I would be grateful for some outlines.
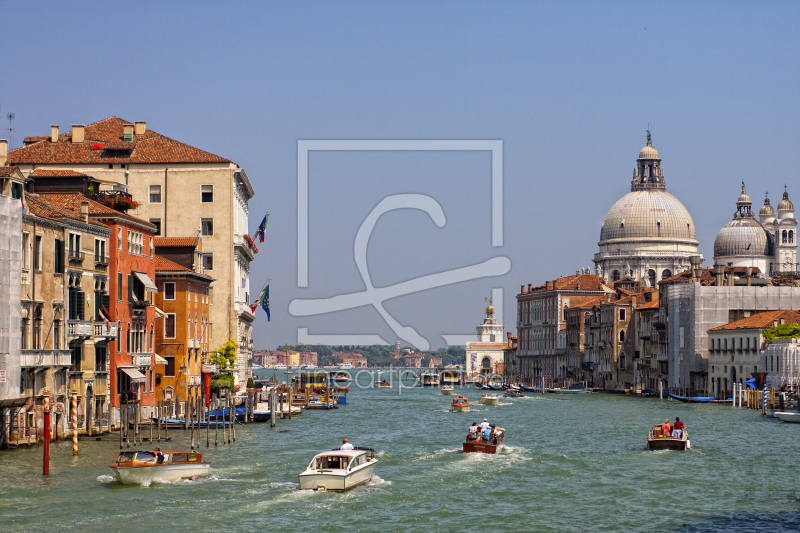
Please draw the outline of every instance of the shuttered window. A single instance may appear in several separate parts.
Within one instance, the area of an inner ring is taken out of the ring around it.
[[[54,254],[54,269],[55,273],[65,273],[65,249],[63,240],[55,239]]]

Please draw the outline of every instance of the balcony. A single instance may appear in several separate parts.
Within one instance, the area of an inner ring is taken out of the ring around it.
[[[22,350],[20,359],[21,363],[21,367],[39,367],[62,366],[66,367],[71,366],[71,356],[70,352],[66,352],[59,350]]]
[[[85,337],[88,338],[92,336],[92,322],[84,320],[67,320],[67,333],[68,337],[75,338]]]
[[[99,322],[94,322],[94,337],[98,338],[102,338],[115,339],[117,334],[117,325],[112,323],[110,325],[105,322],[101,322],[97,321]]]
[[[132,354],[132,365],[139,367],[150,367],[152,360],[152,353],[143,353],[141,354]]]
[[[107,267],[109,264],[109,257],[107,256],[95,255],[94,262],[95,260],[95,266],[98,267]]]
[[[74,250],[67,250],[68,262],[83,262],[85,257],[85,253],[80,251]]]
[[[234,246],[235,252],[238,252],[250,262],[252,262],[255,258],[253,251],[245,240],[242,236],[234,236]]]
[[[638,334],[639,339],[650,339],[651,335],[651,331],[649,330],[643,330],[645,331],[640,331]]]

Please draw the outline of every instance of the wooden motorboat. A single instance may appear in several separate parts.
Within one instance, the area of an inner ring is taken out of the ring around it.
[[[454,393],[454,387],[451,385],[446,385],[442,386],[441,391],[443,395],[453,395]]]
[[[176,451],[155,451],[128,451],[120,453],[116,462],[109,465],[118,481],[124,484],[141,484],[155,481],[174,482],[184,479],[191,479],[208,473],[211,464],[202,461],[202,454],[198,452]]]
[[[470,412],[470,407],[471,405],[467,397],[461,395],[454,397],[451,406],[453,412]]]
[[[340,370],[338,371],[334,371],[330,373],[330,380],[337,383],[345,383],[350,381],[350,375],[345,371]]]
[[[480,395],[480,403],[486,405],[498,405],[499,401],[499,398],[497,394],[489,393]]]
[[[681,438],[662,435],[662,424],[656,424],[651,429],[648,435],[647,442],[645,449],[650,450],[686,450],[691,447],[686,426],[684,425]]]
[[[505,441],[506,433],[503,428],[495,428],[496,435],[488,442],[479,436],[477,440],[470,441],[469,438],[463,442],[463,453],[480,453],[495,454],[498,447]]]
[[[516,398],[521,397],[525,396],[524,395],[521,390],[515,387],[511,387],[507,389],[506,388],[505,395],[507,397]]]
[[[792,423],[800,423],[800,412],[794,411],[774,411],[774,417],[778,418],[782,421]]]
[[[300,488],[321,491],[345,491],[366,483],[370,481],[374,468],[378,461],[372,448],[356,447],[352,450],[342,450],[338,448],[318,454],[311,461],[306,470],[299,474]]]
[[[391,387],[391,385],[388,381],[384,380],[375,380],[374,385],[376,387]]]

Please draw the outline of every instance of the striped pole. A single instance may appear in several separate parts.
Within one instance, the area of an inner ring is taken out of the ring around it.
[[[77,392],[73,388],[71,396],[72,423],[73,456],[78,454],[78,445],[77,422]]]

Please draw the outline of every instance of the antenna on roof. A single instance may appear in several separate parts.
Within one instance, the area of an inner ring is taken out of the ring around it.
[[[9,122],[9,127],[5,129],[10,132],[9,133],[8,138],[9,136],[9,147],[10,149],[12,143],[11,140],[12,132],[16,129],[12,127],[12,122],[15,118],[15,113],[8,113],[7,115],[7,119]]]

